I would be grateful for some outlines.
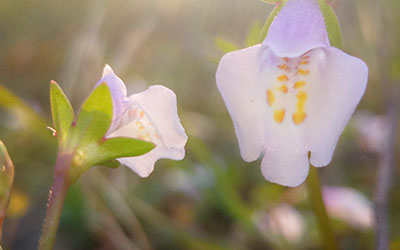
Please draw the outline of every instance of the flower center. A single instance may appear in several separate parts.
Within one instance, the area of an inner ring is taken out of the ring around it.
[[[124,120],[120,123],[127,124],[119,129],[126,129],[130,131],[126,131],[130,137],[136,138],[142,140],[149,141],[157,144],[162,141],[160,137],[155,129],[149,119],[141,108],[136,106],[129,109],[124,117]]]
[[[292,121],[295,125],[299,125],[303,123],[307,117],[306,110],[307,99],[308,97],[307,93],[304,89],[307,84],[306,78],[310,73],[310,69],[306,69],[309,64],[310,56],[302,56],[304,57],[291,59],[285,57],[281,59],[282,61],[277,66],[279,72],[274,85],[266,90],[266,97],[267,105],[273,109],[273,118],[276,123],[281,124],[285,119],[287,111],[287,106],[293,103],[293,98],[296,99],[293,105],[295,106],[292,113]]]

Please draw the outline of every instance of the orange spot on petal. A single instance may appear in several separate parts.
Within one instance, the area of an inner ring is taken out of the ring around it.
[[[284,109],[279,109],[274,111],[273,117],[276,122],[280,124],[283,122],[285,115],[286,110],[283,108]]]
[[[297,81],[296,83],[295,81],[294,88],[296,89],[302,87],[306,85],[306,81]]]
[[[307,93],[304,91],[299,91],[296,96],[298,101],[297,102],[296,107],[296,111],[293,115],[293,121],[295,125],[299,125],[300,124],[304,121],[306,117],[306,112],[305,114],[304,109],[307,99]]]
[[[288,91],[288,87],[286,85],[283,85],[279,86],[278,90],[284,93],[287,93]]]
[[[295,125],[298,125],[302,123],[302,121],[303,123],[306,117],[306,113],[304,112],[300,112],[298,111],[294,113],[293,116],[293,121]]]
[[[299,102],[305,102],[307,99],[307,93],[304,91],[299,91],[296,96]]]
[[[290,67],[286,64],[281,64],[283,65],[278,65],[278,69],[279,68],[286,71],[290,71]]]
[[[272,90],[268,89],[267,92],[267,102],[269,106],[272,106],[275,101],[276,101],[275,96]]]
[[[311,72],[308,70],[302,69],[298,69],[297,74],[303,75],[307,75]]]
[[[287,76],[284,74],[283,74],[277,77],[278,82],[279,81],[288,81],[289,80]]]

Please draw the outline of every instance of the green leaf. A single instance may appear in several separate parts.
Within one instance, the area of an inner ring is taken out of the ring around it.
[[[326,29],[327,29],[329,39],[331,46],[339,48],[342,48],[342,35],[339,22],[335,13],[331,6],[325,1],[327,0],[318,0],[319,6],[325,20]]]
[[[223,52],[226,53],[240,49],[238,48],[240,47],[231,42],[221,38],[215,38],[214,41],[215,45]]]
[[[84,145],[90,143],[99,142],[105,135],[112,122],[113,110],[112,97],[109,89],[106,83],[102,83],[96,88],[88,98],[83,105],[77,120],[75,128],[74,133],[76,137],[73,139],[78,140],[79,145]]]
[[[271,12],[267,18],[261,31],[258,42],[261,43],[263,42],[267,35],[271,24],[276,16],[280,11],[284,5],[285,5],[288,0],[281,0],[283,1],[278,1],[277,4]]]
[[[253,24],[247,36],[246,41],[246,47],[249,47],[257,44],[258,42],[259,36],[262,29],[262,26],[260,25],[261,24],[257,22]]]
[[[50,90],[50,98],[52,115],[53,119],[53,123],[57,132],[57,135],[60,141],[64,142],[67,136],[72,123],[74,118],[74,112],[72,107],[69,101],[60,87],[55,81],[51,81]]]
[[[155,146],[153,143],[132,138],[124,137],[116,137],[107,139],[103,142],[99,143],[98,147],[87,154],[90,162],[90,159],[95,159],[92,165],[95,165],[101,162],[104,162],[116,159],[116,158],[129,157],[133,157],[142,155],[152,150]]]
[[[25,124],[30,124],[24,130],[23,136],[34,133],[37,140],[45,143],[51,147],[55,141],[46,128],[48,122],[45,117],[43,117],[37,113],[34,109],[24,102],[25,101],[13,93],[7,88],[0,84],[0,110],[4,109],[9,112],[16,116]],[[24,114],[22,116],[17,114]]]

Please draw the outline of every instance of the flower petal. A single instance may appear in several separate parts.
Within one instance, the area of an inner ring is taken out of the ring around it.
[[[338,140],[343,130],[359,102],[365,90],[368,77],[368,69],[363,61],[355,57],[349,55],[336,48],[331,47],[313,50],[310,54],[310,74],[307,79],[307,86],[303,87],[309,97],[307,101],[306,108],[307,117],[304,123],[298,126],[300,136],[311,152],[311,164],[317,167],[326,166],[330,162]]]
[[[187,136],[184,129],[181,124],[177,112],[177,108],[176,97],[173,91],[165,87],[156,85],[149,88],[143,92],[133,95],[129,97],[129,107],[122,115],[120,125],[107,136],[109,137],[122,136],[136,138],[150,141],[156,144],[156,148],[144,155],[136,157],[123,158],[117,159],[122,163],[126,165],[143,177],[147,176],[154,170],[154,164],[158,159],[167,158],[177,160],[183,159],[185,152],[184,147],[187,140]]]
[[[179,148],[184,147],[187,141],[187,136],[178,116],[177,109],[177,99],[175,94],[172,90],[160,85],[153,85],[143,92],[133,95],[129,98],[131,103],[133,102],[138,104],[143,110],[148,117],[151,123],[159,134],[164,145],[168,148]]]
[[[297,57],[306,52],[312,49],[320,47],[326,47],[330,45],[323,16],[316,0],[289,0],[275,18],[271,25],[266,38],[263,44],[269,47],[277,55],[281,57]]]
[[[276,136],[270,144],[271,146],[265,152],[261,165],[262,175],[271,182],[286,186],[295,187],[303,183],[308,174],[309,166],[308,153],[305,147],[295,142],[295,138],[291,135],[280,134]]]
[[[110,131],[114,130],[118,125],[120,121],[119,119],[123,112],[125,112],[126,106],[126,101],[127,90],[125,85],[121,79],[115,74],[110,66],[106,65],[103,71],[103,75],[101,80],[97,83],[95,87],[104,82],[106,83],[110,90],[112,96],[113,102],[113,121],[110,129],[108,130]]]
[[[147,177],[151,174],[154,169],[154,165],[156,161],[162,158],[167,158],[175,160],[180,160],[184,158],[185,152],[185,148],[179,148],[167,149],[162,146],[157,146],[156,148],[149,152],[144,155],[135,157],[123,158],[118,159],[121,163],[127,166],[137,173],[140,177]]]
[[[259,84],[260,57],[262,52],[260,44],[255,46],[226,54],[221,60],[217,69],[216,78],[217,86],[224,100],[233,121],[240,148],[242,158],[246,161],[253,161],[257,159],[265,144],[263,114],[265,107],[265,92]]]

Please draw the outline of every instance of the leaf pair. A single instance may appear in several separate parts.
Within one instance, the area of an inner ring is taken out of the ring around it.
[[[155,146],[154,144],[133,138],[123,137],[106,138],[107,132],[111,125],[113,116],[113,103],[110,91],[106,83],[100,84],[87,99],[83,105],[79,114],[76,118],[72,107],[69,101],[60,87],[56,82],[52,81],[50,89],[50,95],[52,115],[57,137],[59,141],[60,153],[69,155],[73,159],[70,173],[74,173],[74,177],[70,176],[73,182],[77,177],[93,165],[105,165],[109,167],[116,167],[120,164],[115,159],[125,157],[132,157],[142,155],[152,150]]]

